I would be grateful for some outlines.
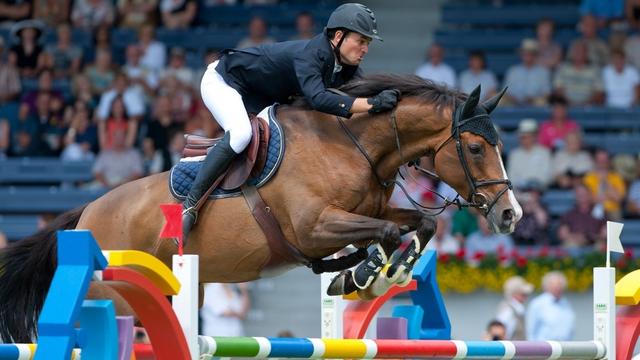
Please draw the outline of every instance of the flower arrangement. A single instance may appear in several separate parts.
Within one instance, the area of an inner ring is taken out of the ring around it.
[[[589,290],[592,285],[592,268],[605,265],[605,251],[596,251],[585,253],[579,257],[569,256],[563,248],[543,247],[537,250],[529,249],[523,251],[513,250],[508,254],[499,248],[497,253],[486,254],[479,252],[468,256],[463,249],[455,254],[439,254],[438,259],[437,279],[441,292],[469,293],[482,290],[486,291],[501,292],[504,283],[510,276],[519,275],[540,289],[542,276],[552,270],[562,271],[568,279],[568,291],[581,292]],[[634,257],[632,251],[628,249],[623,256],[619,256],[612,263],[616,268],[616,275],[618,279],[631,272],[640,268],[640,260]]]

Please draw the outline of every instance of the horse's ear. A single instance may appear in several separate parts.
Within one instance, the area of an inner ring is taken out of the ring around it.
[[[504,95],[506,93],[507,87],[505,87],[497,94],[483,103],[482,106],[486,111],[487,113],[491,113],[497,106]]]
[[[478,105],[480,97],[481,87],[479,84],[469,95],[467,99],[463,105],[462,115],[466,118],[472,116],[475,112],[475,110]]]

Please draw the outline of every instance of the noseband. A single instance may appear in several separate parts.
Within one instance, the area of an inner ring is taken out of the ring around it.
[[[428,189],[443,200],[444,204],[438,207],[431,207],[422,205],[411,197],[408,192],[401,183],[394,179],[390,180],[382,180],[376,169],[373,161],[355,136],[350,130],[342,119],[337,117],[339,123],[347,135],[367,160],[377,180],[382,187],[386,188],[393,185],[397,185],[404,193],[408,200],[420,211],[431,210],[438,210],[434,215],[441,213],[450,205],[455,205],[459,208],[468,207],[476,208],[482,211],[484,215],[488,214],[498,201],[507,191],[512,189],[512,185],[509,179],[501,179],[479,180],[474,178],[469,167],[462,147],[461,134],[460,130],[461,126],[471,121],[483,118],[489,118],[489,114],[483,114],[475,115],[467,119],[459,120],[462,116],[461,107],[459,107],[455,110],[452,122],[452,131],[450,136],[433,151],[433,156],[434,168],[437,155],[450,141],[455,141],[457,154],[465,174],[470,190],[468,196],[469,201],[463,203],[459,198],[459,194],[452,200],[448,199],[434,190]],[[398,130],[395,108],[391,113],[390,120],[394,133],[396,142],[396,146],[401,158],[401,163],[405,163]],[[490,203],[487,197],[478,190],[479,188],[497,184],[505,184],[505,186],[494,198]],[[412,166],[422,173],[438,181],[443,181],[435,172],[420,167],[416,161],[412,161],[408,164]]]

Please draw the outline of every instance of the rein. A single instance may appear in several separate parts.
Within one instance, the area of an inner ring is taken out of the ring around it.
[[[472,175],[462,148],[462,143],[459,130],[462,125],[479,118],[489,117],[489,114],[480,114],[458,121],[461,116],[460,108],[457,108],[453,117],[452,128],[452,134],[436,148],[433,154],[434,168],[437,155],[450,141],[455,140],[457,153],[470,188],[469,202],[462,202],[459,193],[452,201],[433,189],[426,189],[443,200],[443,205],[436,207],[424,206],[410,196],[403,184],[394,179],[390,180],[383,180],[378,173],[372,159],[342,118],[337,117],[338,122],[345,133],[368,162],[377,181],[385,189],[393,185],[397,185],[412,205],[419,211],[432,215],[437,215],[443,212],[448,206],[455,205],[460,209],[466,207],[480,209],[484,214],[488,214],[503,194],[512,188],[510,180],[506,179],[476,180]],[[397,124],[396,109],[391,111],[390,120],[394,133],[396,146],[403,164],[405,163]],[[489,186],[498,184],[507,185],[489,202],[486,196],[478,191],[479,187]],[[434,172],[420,167],[417,161],[412,161],[408,164],[427,176],[439,181],[443,180]],[[432,213],[427,211],[437,211]]]

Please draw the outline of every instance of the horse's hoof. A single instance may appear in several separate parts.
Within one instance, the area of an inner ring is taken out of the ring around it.
[[[353,278],[351,270],[345,270],[332,279],[330,284],[327,289],[327,294],[330,296],[338,296],[342,295],[349,294],[359,289],[358,288],[353,281]]]

